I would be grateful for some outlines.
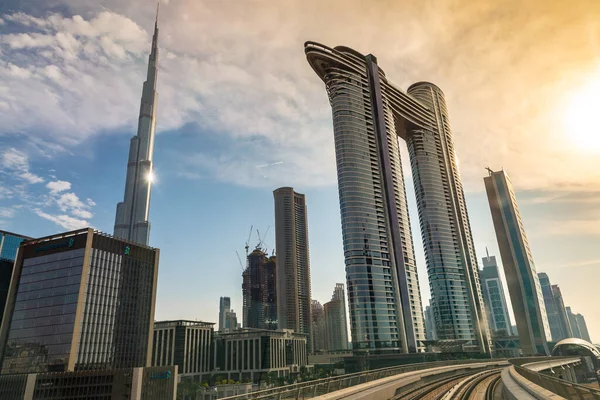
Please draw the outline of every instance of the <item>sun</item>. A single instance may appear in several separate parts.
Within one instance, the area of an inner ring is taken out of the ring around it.
[[[149,172],[146,177],[147,179],[150,183],[154,183],[155,181],[155,176],[153,172]]]
[[[576,147],[585,152],[600,153],[600,124],[598,118],[600,111],[600,73],[593,79],[588,81],[579,90],[575,91],[567,103],[564,116],[565,133]]]

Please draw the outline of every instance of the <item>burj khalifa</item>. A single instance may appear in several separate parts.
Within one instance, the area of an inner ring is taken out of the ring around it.
[[[156,90],[158,53],[158,9],[148,66],[147,79],[143,84],[137,134],[131,140],[128,160],[124,200],[117,204],[114,232],[115,237],[120,238],[148,246],[150,232],[149,211],[153,173],[153,154],[158,94]]]

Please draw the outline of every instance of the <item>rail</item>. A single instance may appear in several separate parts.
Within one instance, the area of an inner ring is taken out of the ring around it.
[[[515,366],[514,367],[517,373],[527,380],[551,392],[567,399],[600,400],[600,390],[547,375],[534,371],[523,366]]]
[[[445,361],[410,364],[384,368],[368,371],[342,375],[273,388],[248,393],[224,398],[221,400],[261,400],[272,399],[276,400],[287,399],[305,399],[323,395],[353,386],[399,374],[415,371],[439,367],[468,364],[473,364],[479,362],[489,362],[492,360],[452,360]]]

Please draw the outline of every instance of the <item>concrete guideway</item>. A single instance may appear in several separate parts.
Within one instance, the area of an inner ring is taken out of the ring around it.
[[[406,397],[404,393],[397,395],[397,391],[401,388],[428,378],[446,374],[444,379],[456,380],[457,375],[449,377],[446,373],[464,370],[464,374],[459,374],[459,379],[464,376],[476,374],[480,370],[484,368],[499,367],[505,367],[509,364],[505,361],[493,361],[491,362],[477,362],[470,364],[438,367],[425,370],[408,372],[351,387],[313,398],[321,400],[350,400],[399,399]]]

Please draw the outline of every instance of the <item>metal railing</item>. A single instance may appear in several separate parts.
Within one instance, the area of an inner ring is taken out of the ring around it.
[[[285,399],[306,399],[319,396],[357,385],[391,376],[409,372],[447,366],[483,363],[502,361],[497,359],[491,360],[487,359],[485,360],[456,360],[410,364],[367,371],[314,380],[252,392],[245,394],[228,397],[221,400],[263,400],[272,399],[276,400]]]
[[[524,378],[529,381],[551,392],[568,399],[595,400],[600,400],[600,390],[591,387],[546,375],[529,369],[525,366],[521,366],[513,364],[516,372]]]

